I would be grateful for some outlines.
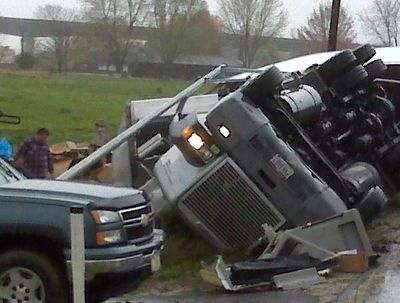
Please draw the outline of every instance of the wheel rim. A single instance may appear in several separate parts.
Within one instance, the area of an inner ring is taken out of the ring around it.
[[[30,302],[39,303],[45,303],[45,290],[43,282],[39,275],[32,271],[26,268],[16,267],[12,268],[1,274],[0,279],[0,301],[3,303],[26,303]]]

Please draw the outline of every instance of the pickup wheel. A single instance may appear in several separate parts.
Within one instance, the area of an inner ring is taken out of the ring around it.
[[[9,303],[31,302],[40,303],[48,303],[52,302],[67,303],[67,289],[65,279],[57,265],[48,257],[42,254],[33,251],[19,250],[11,250],[0,255],[0,302]]]

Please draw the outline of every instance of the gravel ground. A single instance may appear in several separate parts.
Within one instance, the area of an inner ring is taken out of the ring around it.
[[[335,272],[328,278],[326,283],[315,285],[307,288],[294,291],[276,291],[260,290],[255,292],[236,294],[232,294],[203,285],[188,287],[181,285],[174,286],[156,285],[141,287],[133,294],[129,294],[123,297],[109,300],[108,303],[115,302],[150,303],[184,303],[189,302],[197,303],[214,302],[212,303],[235,302],[251,303],[267,302],[282,303],[286,302],[307,303],[317,302],[324,303],[345,303],[349,302],[384,303],[399,302],[400,294],[398,287],[400,280],[400,270],[398,266],[398,261],[400,257],[400,208],[393,203],[373,221],[367,227],[371,243],[380,256],[376,263],[372,265],[369,271],[364,274],[348,274]]]

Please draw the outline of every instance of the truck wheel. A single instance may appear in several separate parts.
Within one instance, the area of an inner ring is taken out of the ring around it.
[[[254,80],[248,86],[244,88],[243,93],[247,97],[258,106],[263,107],[264,103],[273,96],[273,94],[279,91],[279,87],[285,79],[284,75],[277,67],[273,65],[264,71]]]
[[[365,81],[368,77],[368,73],[362,65],[358,65],[346,73],[345,73],[335,81],[332,85],[336,92],[340,94],[342,96],[344,96],[350,92],[354,89],[361,86]]]
[[[37,252],[21,250],[15,250],[6,252],[0,255],[0,302],[12,303],[15,302],[25,302],[48,303],[52,302],[67,303],[67,288],[64,277],[58,267],[47,257]]]
[[[376,50],[370,44],[367,44],[363,45],[354,50],[353,53],[357,59],[357,64],[361,64],[362,65],[366,63],[368,61],[375,56],[376,52]]]
[[[321,76],[325,81],[329,85],[344,71],[348,70],[356,66],[357,59],[354,54],[350,50],[346,50],[339,53],[320,65],[319,69],[318,69]]]
[[[365,64],[365,69],[367,72],[369,76],[369,80],[372,81],[376,78],[383,76],[387,71],[388,68],[381,59],[379,59],[371,62],[366,65]]]

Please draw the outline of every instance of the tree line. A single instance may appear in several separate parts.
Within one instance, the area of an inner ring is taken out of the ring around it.
[[[211,14],[205,0],[81,0],[82,7],[78,10],[74,10],[55,5],[40,6],[36,13],[37,18],[59,21],[80,21],[95,24],[93,32],[84,36],[75,36],[71,33],[59,31],[42,43],[43,49],[54,54],[54,58],[59,72],[66,70],[71,54],[75,52],[79,56],[87,54],[115,66],[117,72],[121,72],[130,54],[142,59],[151,56],[159,56],[159,60],[167,64],[173,64],[182,54],[201,55],[219,54],[222,46],[221,33],[228,33],[233,35],[237,44],[238,56],[244,67],[252,66],[257,55],[265,43],[263,37],[278,37],[286,31],[288,24],[288,13],[281,0],[217,0],[219,9],[216,15]],[[356,23],[361,24],[364,32],[372,41],[384,46],[397,46],[399,42],[400,0],[373,0],[369,8],[353,16],[346,7],[342,7],[339,21],[338,48],[347,48],[357,41]],[[328,38],[331,9],[331,1],[327,0],[314,8],[306,23],[292,33],[292,38],[312,41],[313,48],[306,51],[322,51],[326,49]],[[135,29],[138,25],[154,29],[149,41],[138,41],[135,36]]]

